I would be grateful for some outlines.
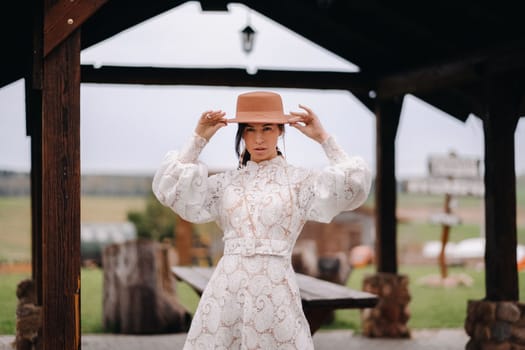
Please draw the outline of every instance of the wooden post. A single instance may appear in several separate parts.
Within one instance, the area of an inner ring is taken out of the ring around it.
[[[178,265],[184,266],[185,265],[192,265],[192,224],[178,216],[177,215],[177,219],[175,229],[175,245],[177,250],[178,258]]]
[[[519,302],[519,291],[516,252],[517,247],[516,210],[516,189],[514,135],[519,117],[519,106],[524,97],[525,87],[521,76],[490,77],[485,82],[484,96],[480,98],[485,108],[483,119],[485,142],[485,224],[486,228],[485,265],[485,277],[486,297],[481,300],[468,300],[467,317],[465,321],[465,329],[470,338],[465,349],[479,349],[512,348],[519,347],[523,338],[520,334],[525,334],[523,303]]]
[[[31,184],[31,229],[32,275],[37,291],[37,299],[40,304],[42,300],[40,294],[42,283],[41,273],[42,259],[41,249],[42,243],[41,231],[42,211],[42,172],[41,137],[41,122],[40,118],[35,118],[32,124],[31,145],[31,170],[30,174]],[[26,98],[27,104],[31,104],[40,111],[34,111],[41,116],[41,91],[30,91],[26,88]],[[26,81],[27,88],[31,80],[30,76]],[[30,112],[26,112],[28,118],[32,118]]]
[[[486,299],[492,301],[519,300],[519,292],[516,253],[517,244],[516,213],[516,183],[515,166],[514,135],[519,116],[518,109],[524,91],[523,86],[518,86],[523,80],[515,76],[506,78],[492,78],[487,82],[485,99],[486,107],[486,113],[483,117],[485,144],[485,214],[486,236],[485,264],[486,276]]]
[[[448,274],[447,271],[446,256],[445,251],[446,253],[446,246],[448,242],[449,238],[450,226],[444,222],[442,225],[441,246],[441,250],[439,256],[439,260],[441,276],[442,279],[446,279]],[[445,194],[444,211],[445,214],[451,214],[451,206],[450,208],[451,195],[448,193]]]
[[[80,31],[76,30],[45,57],[43,61],[42,128],[41,132],[42,168],[42,207],[42,304],[43,308],[42,349],[78,349],[80,345]],[[45,0],[45,12],[51,7],[52,2]]]
[[[390,101],[378,101],[376,108],[376,161],[375,204],[376,210],[375,214],[376,220],[376,267],[378,272],[397,273],[397,249],[396,194],[395,159],[395,139],[399,122],[401,109],[402,105],[402,101],[388,100]]]
[[[26,133],[31,139],[31,170],[30,174],[31,184],[31,226],[32,278],[35,283],[37,304],[42,305],[42,234],[41,226],[42,220],[42,90],[43,58],[42,54],[43,7],[41,2],[35,1],[31,7],[32,15],[33,34],[32,41],[28,46],[28,57],[30,57],[28,64],[28,73],[25,79]]]

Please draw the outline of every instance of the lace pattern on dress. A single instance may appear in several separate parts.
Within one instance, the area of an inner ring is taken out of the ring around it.
[[[332,164],[336,164],[345,162],[349,160],[347,153],[342,149],[333,136],[331,136],[321,144],[325,153]]]
[[[181,163],[196,163],[198,158],[198,157],[208,142],[206,139],[200,136],[194,132],[190,140],[186,144],[184,148],[180,151],[179,159]]]
[[[194,135],[181,153],[170,152],[155,175],[153,183],[154,193],[160,201],[191,222],[205,222],[215,220],[224,233],[225,250],[201,298],[183,350],[204,349],[243,350],[262,349],[266,350],[281,349],[312,350],[313,345],[307,322],[302,309],[300,295],[291,263],[292,249],[306,220],[328,222],[338,213],[360,206],[366,199],[370,186],[370,173],[365,163],[358,157],[349,158],[331,137],[322,145],[331,164],[321,171],[315,171],[290,165],[281,157],[257,163],[249,161],[245,167],[210,176],[205,165],[196,160],[206,142]]]
[[[224,255],[236,255],[236,254],[244,256],[263,255],[288,256],[291,254],[292,248],[289,241],[283,240],[248,238],[232,238],[224,240]]]

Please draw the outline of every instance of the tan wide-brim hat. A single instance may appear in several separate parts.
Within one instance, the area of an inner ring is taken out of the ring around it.
[[[237,99],[237,105],[235,119],[229,119],[228,122],[237,123],[261,123],[284,124],[288,123],[288,119],[292,116],[288,114],[284,114],[282,100],[280,95],[273,92],[257,91],[240,94]]]

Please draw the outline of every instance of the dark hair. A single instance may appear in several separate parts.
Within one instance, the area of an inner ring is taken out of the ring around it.
[[[236,154],[240,159],[241,155],[240,145],[244,131],[248,124],[244,123],[239,123],[238,126],[237,132],[235,138],[235,148]],[[251,157],[250,153],[246,150],[243,150],[242,157],[243,158],[239,160],[239,168],[246,165],[247,161],[249,161]],[[277,124],[280,130],[284,135],[285,127],[284,129],[284,124]],[[278,148],[277,146],[277,153],[282,156],[282,154]]]

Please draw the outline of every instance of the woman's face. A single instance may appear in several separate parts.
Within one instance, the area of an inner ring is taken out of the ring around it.
[[[276,145],[277,147],[278,138],[281,134],[281,130],[277,124],[253,123],[246,124],[243,134],[243,138],[247,149],[251,156],[251,160],[255,162],[259,162],[272,159],[277,155]]]

